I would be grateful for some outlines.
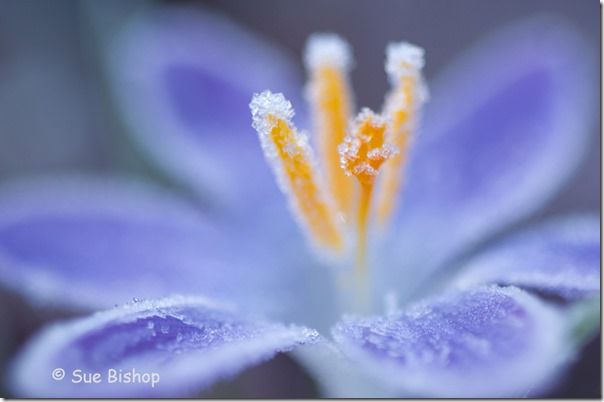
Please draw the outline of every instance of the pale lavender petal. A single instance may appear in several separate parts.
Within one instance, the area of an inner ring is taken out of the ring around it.
[[[282,92],[295,102],[297,108],[304,106],[298,99],[302,86],[294,65],[276,48],[271,47],[256,35],[222,16],[200,8],[180,7],[154,8],[134,18],[110,41],[107,50],[111,85],[119,107],[132,134],[140,146],[174,177],[204,194],[212,196],[220,207],[233,206],[241,208],[277,197],[281,200],[252,128],[248,104],[253,93],[267,89]]]
[[[253,93],[268,89],[283,92],[296,108],[296,125],[305,127],[302,83],[295,64],[280,50],[227,18],[199,7],[168,6],[161,8],[154,8],[132,20],[110,41],[107,50],[111,83],[119,108],[137,142],[169,172],[200,192],[215,210],[228,214],[239,231],[233,242],[250,250],[250,267],[242,275],[233,275],[233,281],[241,284],[242,291],[271,295],[281,303],[272,303],[272,309],[298,310],[295,318],[312,317],[315,310],[310,307],[316,304],[319,311],[332,310],[333,303],[327,302],[331,284],[323,279],[329,276],[326,266],[316,261],[288,210],[287,204],[267,164],[251,122],[249,103]],[[279,283],[269,291],[255,284],[259,281]],[[273,261],[265,263],[266,258],[253,255],[268,253]]]
[[[422,131],[413,147],[406,185],[403,191],[400,214],[395,226],[396,239],[387,247],[395,252],[392,259],[400,270],[400,283],[413,272],[428,276],[433,268],[467,247],[532,212],[550,198],[567,179],[580,160],[595,126],[594,103],[597,99],[597,79],[590,68],[592,59],[580,37],[560,20],[543,18],[519,23],[487,39],[465,54],[431,85],[431,98],[427,108]],[[388,271],[387,281],[393,281]]]
[[[283,284],[297,267],[283,266],[278,249],[257,247],[257,242],[262,241],[263,233],[256,233],[253,238],[249,233],[210,219],[187,203],[156,188],[132,181],[83,177],[66,177],[35,180],[7,185],[0,192],[0,284],[31,300],[60,307],[94,308],[111,306],[129,301],[134,297],[161,297],[176,293],[202,293],[210,297],[235,301],[247,308],[265,312],[276,307],[270,296],[280,297],[279,289],[286,291]]]
[[[216,303],[197,297],[172,297],[162,300],[138,302],[84,318],[54,325],[44,330],[27,345],[15,362],[10,383],[15,395],[29,397],[175,397],[192,396],[219,380],[233,376],[245,368],[268,359],[280,352],[286,352],[299,345],[316,342],[319,335],[314,331],[301,327],[278,324],[249,318]],[[86,373],[100,373],[98,384],[77,383],[80,373],[76,369]],[[121,382],[111,375],[110,369],[116,370],[113,374],[139,373],[133,374],[131,383]],[[64,370],[65,378],[58,380],[52,377],[58,368]]]
[[[365,318],[347,317],[334,328],[333,337],[353,362],[393,390],[405,395],[453,397],[472,396],[484,397],[521,396],[530,391],[536,393],[545,386],[557,372],[562,362],[569,357],[565,329],[560,315],[532,296],[516,288],[487,287],[459,293],[453,293],[387,316]]]
[[[461,272],[455,283],[462,288],[478,284],[491,283],[513,285],[539,292],[544,295],[557,297],[568,300],[599,296],[600,291],[600,225],[598,216],[574,216],[556,220],[515,235],[472,259]]]

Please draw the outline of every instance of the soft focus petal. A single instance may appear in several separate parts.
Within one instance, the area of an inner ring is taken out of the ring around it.
[[[472,259],[463,270],[456,281],[459,286],[464,287],[485,283],[513,285],[536,291],[545,295],[556,296],[568,300],[598,296],[600,291],[600,225],[598,216],[582,216],[562,219],[544,224],[538,227],[512,237]]]
[[[278,352],[288,351],[295,346],[317,340],[318,334],[305,328],[253,320],[201,298],[173,297],[156,301],[139,302],[69,322],[55,325],[45,330],[29,343],[15,364],[11,384],[16,395],[30,397],[71,397],[194,396],[196,392],[219,380],[232,376],[246,367],[268,359]],[[145,377],[131,383],[110,382],[110,369],[124,373],[157,373],[155,384],[143,382]],[[86,373],[101,373],[101,383],[73,383],[73,372],[78,369]],[[64,380],[54,380],[51,373],[58,368],[66,372]]]
[[[394,244],[390,244],[402,283],[417,282],[404,280],[413,272],[416,278],[429,274],[432,269],[454,254],[533,211],[551,197],[568,178],[582,156],[594,125],[593,102],[597,99],[596,76],[590,70],[591,55],[575,32],[560,20],[543,18],[517,24],[487,39],[462,57],[431,86],[431,98],[425,116],[423,128],[412,151],[407,184],[403,191]]]
[[[358,364],[351,364],[350,360],[333,343],[322,339],[321,342],[297,349],[291,353],[306,369],[313,377],[318,387],[321,398],[391,398],[399,396],[377,379],[368,375]]]
[[[169,6],[141,14],[110,40],[107,50],[112,87],[130,130],[141,145],[167,170],[213,200],[213,207],[228,209],[234,223],[247,237],[243,243],[252,249],[278,255],[279,270],[271,275],[286,279],[272,294],[279,300],[273,307],[286,310],[297,309],[296,318],[305,322],[320,316],[326,316],[318,326],[326,325],[334,305],[328,269],[313,256],[287,208],[287,204],[265,160],[257,135],[251,127],[251,117],[248,105],[253,93],[267,89],[283,92],[292,102],[297,114],[294,119],[300,128],[308,127],[305,123],[302,84],[293,64],[281,52],[261,41],[257,36],[219,15],[201,9]]]
[[[266,202],[279,193],[259,146],[257,137],[251,126],[251,119],[248,105],[253,93],[269,88],[286,94],[298,108],[302,103],[297,100],[302,87],[293,65],[275,48],[271,47],[250,31],[236,25],[225,17],[198,8],[165,7],[154,8],[131,19],[109,43],[107,49],[111,85],[120,109],[131,132],[137,141],[159,164],[176,178],[207,196],[211,196],[222,208],[226,205],[243,208],[260,200]]]
[[[270,297],[280,297],[288,277],[296,267],[282,266],[281,256],[275,250],[257,247],[250,234],[233,227],[218,225],[185,202],[147,185],[135,182],[85,177],[66,177],[17,183],[6,185],[0,193],[0,283],[18,293],[41,303],[85,308],[110,306],[129,301],[133,297],[160,297],[176,293],[202,293],[211,297],[235,301],[247,308],[263,311],[279,308]],[[284,304],[290,300],[285,296]]]
[[[534,392],[546,384],[569,353],[565,344],[565,330],[558,314],[528,294],[516,288],[489,287],[445,296],[440,299],[412,307],[405,311],[382,317],[360,318],[348,317],[334,328],[333,335],[346,354],[357,364],[401,394],[453,397],[468,396],[521,396],[530,391]]]

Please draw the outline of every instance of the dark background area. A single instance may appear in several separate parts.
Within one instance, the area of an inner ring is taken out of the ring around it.
[[[59,0],[45,2],[29,0],[2,0],[0,6],[0,181],[17,177],[70,170],[104,172],[138,172],[142,163],[128,147],[123,147],[123,129],[116,117],[104,84],[96,47],[89,21],[86,16],[86,2]],[[384,50],[388,42],[404,39],[426,48],[426,74],[428,82],[465,48],[491,31],[522,18],[544,14],[553,14],[564,18],[584,35],[593,50],[595,62],[600,58],[600,4],[595,0],[311,0],[304,1],[282,0],[209,0],[202,2],[175,2],[179,4],[195,4],[219,11],[281,46],[299,61],[302,74],[301,54],[307,35],[317,31],[333,31],[347,38],[353,47],[356,63],[352,78],[358,104],[378,108],[387,89],[387,81],[383,70]],[[599,211],[601,199],[600,176],[601,143],[599,121],[593,121],[592,149],[573,179],[535,220],[551,215],[576,211]],[[600,397],[600,337],[587,346],[567,378],[549,396],[566,397]],[[299,396],[312,396],[315,392],[310,381],[290,359],[282,357],[267,365],[280,373],[279,378],[265,365],[247,371],[236,382],[244,394],[254,393],[252,384],[286,381],[282,384]],[[593,93],[600,90],[599,76],[585,77],[593,82]],[[223,391],[220,385],[215,391],[218,397]],[[157,2],[170,7],[174,2]]]

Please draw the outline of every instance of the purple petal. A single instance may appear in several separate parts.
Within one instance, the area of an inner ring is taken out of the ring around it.
[[[105,307],[129,301],[134,297],[161,297],[176,293],[202,293],[210,297],[238,302],[248,308],[265,312],[276,307],[271,295],[278,296],[277,290],[283,288],[283,282],[294,268],[278,264],[279,250],[256,247],[262,233],[251,237],[249,233],[213,221],[186,203],[157,189],[135,182],[73,177],[60,179],[35,180],[5,186],[0,194],[0,283],[31,300],[58,305],[84,308]]]
[[[508,284],[537,291],[546,295],[555,296],[568,300],[598,296],[600,291],[600,227],[599,218],[595,216],[584,216],[567,218],[547,223],[512,237],[491,249],[472,259],[457,279],[457,284],[462,287],[485,283]]]
[[[578,35],[559,20],[537,19],[515,25],[486,40],[463,56],[434,84],[423,128],[412,151],[408,180],[402,195],[402,208],[398,221],[400,229],[396,240],[394,262],[407,268],[400,276],[406,277],[411,270],[428,275],[431,269],[475,242],[534,211],[553,195],[567,179],[582,157],[594,123],[593,102],[596,98],[596,76],[590,72],[590,55]]]
[[[288,351],[298,345],[315,342],[318,338],[317,332],[302,327],[290,326],[255,320],[242,316],[229,309],[201,298],[174,297],[155,301],[139,302],[47,328],[27,345],[15,364],[11,384],[16,395],[30,397],[112,397],[155,396],[174,397],[191,396],[217,381],[234,375],[246,367],[268,359],[277,353]],[[111,368],[117,373],[139,373],[141,377],[134,375],[131,383],[110,382]],[[80,378],[74,369],[86,373],[100,373],[100,383],[73,383]],[[52,378],[55,369],[63,369],[66,375],[61,381]]]
[[[302,86],[292,63],[281,53],[250,32],[219,15],[198,8],[167,7],[155,9],[128,22],[107,48],[112,86],[121,111],[135,139],[160,165],[176,178],[204,194],[218,198],[218,205],[244,207],[255,201],[265,201],[273,197],[281,198],[258,144],[257,137],[252,129],[248,105],[253,93],[268,89],[283,92],[299,106],[303,104],[297,100]]]
[[[264,252],[278,255],[278,265],[271,264],[276,270],[271,272],[262,260],[252,256],[253,265],[242,278],[258,275],[272,284],[277,277],[280,285],[270,291],[256,290],[258,294],[271,294],[281,302],[272,304],[272,308],[297,309],[296,317],[305,320],[332,309],[329,275],[324,265],[316,261],[288,210],[286,201],[280,191],[266,162],[256,134],[252,128],[248,104],[253,93],[267,89],[283,92],[296,108],[298,126],[304,127],[304,108],[302,84],[293,64],[277,49],[265,43],[253,33],[237,26],[226,18],[201,9],[171,6],[153,10],[134,19],[111,41],[107,49],[112,84],[119,106],[135,138],[164,168],[211,199],[217,209],[226,207],[239,229],[238,241],[251,250],[252,255]],[[242,279],[242,291],[248,291],[259,280],[253,278],[253,283]]]
[[[404,394],[453,397],[468,396],[520,396],[529,391],[537,390],[546,385],[568,354],[564,341],[565,333],[559,315],[531,296],[516,288],[489,287],[466,292],[450,294],[437,300],[414,306],[406,311],[382,317],[360,318],[348,317],[334,328],[333,335],[336,341],[353,361],[392,389]]]

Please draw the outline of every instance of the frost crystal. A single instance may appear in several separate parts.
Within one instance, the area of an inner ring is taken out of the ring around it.
[[[347,71],[352,67],[352,53],[349,44],[336,34],[325,34],[315,34],[310,37],[307,43],[304,58],[307,68],[314,69],[323,66],[332,66]]]
[[[386,51],[387,56],[386,63],[386,71],[390,78],[397,78],[404,74],[406,75],[410,73],[416,72],[422,69],[424,65],[424,51],[422,48],[406,42],[390,43]]]
[[[385,143],[384,144],[386,128],[388,126],[389,120],[380,115],[377,115],[367,108],[364,108],[354,121],[350,130],[351,135],[347,136],[338,149],[340,156],[341,167],[347,176],[355,176],[363,181],[369,180],[377,175],[380,168],[386,160],[398,153],[398,149],[394,145]]]
[[[386,51],[386,59],[385,68],[392,85],[396,87],[401,78],[408,77],[415,77],[417,80],[417,93],[419,102],[424,102],[428,100],[429,94],[427,87],[420,73],[425,64],[424,57],[424,50],[418,46],[405,42],[398,42],[389,44]],[[404,108],[409,106],[409,99],[401,98],[397,100],[398,104],[398,108]]]
[[[294,213],[301,225],[307,228],[310,236],[319,245],[338,250],[342,247],[343,242],[334,210],[330,200],[325,194],[320,176],[316,171],[315,159],[306,134],[298,131],[290,120],[294,114],[290,102],[281,94],[273,94],[269,90],[259,94],[255,94],[250,104],[253,120],[252,126],[256,129],[267,160],[271,166],[282,192],[287,195]]]
[[[272,127],[272,123],[267,122],[266,116],[272,115],[280,119],[290,122],[294,115],[293,107],[289,101],[280,93],[274,94],[269,90],[254,94],[252,100],[249,105],[252,113],[253,122],[252,126],[260,133],[266,136]]]
[[[268,162],[270,163],[276,175],[278,183],[282,191],[287,192],[288,191],[284,175],[282,171],[275,146],[269,137],[275,123],[274,119],[269,119],[268,116],[272,116],[276,118],[284,121],[293,128],[291,120],[295,114],[291,104],[282,93],[273,93],[269,90],[254,94],[249,106],[252,114],[252,127],[257,131],[261,145]],[[285,148],[290,154],[294,153],[297,145],[304,149],[308,149],[308,140],[304,134],[298,134],[296,139],[296,143],[285,144]]]

